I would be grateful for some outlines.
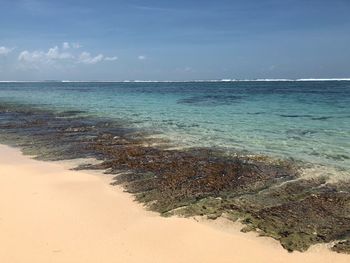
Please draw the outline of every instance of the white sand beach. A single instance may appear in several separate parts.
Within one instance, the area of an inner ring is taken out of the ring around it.
[[[304,253],[289,253],[280,246],[278,242],[268,238],[257,237],[254,233],[243,234],[236,226],[228,227],[224,221],[212,222],[197,222],[193,219],[174,218],[163,218],[155,213],[147,211],[139,204],[133,201],[133,197],[118,187],[110,186],[106,178],[82,171],[72,171],[60,163],[38,161],[22,155],[20,151],[6,146],[0,146],[0,263],[55,263],[74,263],[144,262],[216,262],[266,262],[270,263],[279,262],[333,262],[350,262],[350,256],[329,251],[324,245],[316,246]]]

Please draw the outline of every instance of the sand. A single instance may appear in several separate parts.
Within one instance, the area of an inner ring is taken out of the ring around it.
[[[331,252],[323,245],[313,247],[307,253],[287,253],[276,240],[258,237],[254,233],[242,234],[237,225],[220,220],[216,222],[198,222],[194,219],[172,218],[163,218],[152,212],[146,210],[139,204],[133,201],[132,196],[124,192],[118,187],[110,186],[105,177],[82,171],[71,171],[60,163],[37,161],[22,155],[18,149],[0,146],[0,263],[32,262],[36,263],[67,262],[71,263],[88,262],[108,263],[113,262],[265,262],[278,262],[350,262],[350,256]]]

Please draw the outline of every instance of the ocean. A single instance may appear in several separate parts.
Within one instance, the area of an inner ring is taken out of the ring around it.
[[[125,122],[129,126],[146,130],[158,137],[169,139],[177,147],[211,147],[253,154],[292,159],[303,162],[346,171],[350,170],[350,81],[248,81],[246,82],[140,82],[136,83],[108,82],[56,82],[0,83],[0,103],[9,103],[58,111],[77,110],[97,116],[105,117]]]

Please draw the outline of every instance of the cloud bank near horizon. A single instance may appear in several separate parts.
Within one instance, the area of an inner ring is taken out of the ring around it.
[[[116,56],[106,56],[102,54],[92,55],[90,52],[78,50],[82,47],[80,44],[76,43],[63,42],[61,49],[57,45],[48,49],[47,51],[41,50],[35,50],[31,51],[25,50],[21,51],[18,56],[17,59],[19,63],[19,68],[24,69],[37,69],[44,65],[46,67],[51,66],[59,66],[79,64],[92,65],[105,61],[115,61],[119,58]],[[0,54],[8,54],[10,51],[10,49],[5,47],[0,47]]]

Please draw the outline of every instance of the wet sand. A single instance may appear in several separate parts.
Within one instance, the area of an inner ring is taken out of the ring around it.
[[[91,262],[258,262],[350,262],[350,256],[329,251],[324,245],[315,246],[305,253],[289,253],[281,247],[279,243],[269,238],[256,237],[254,233],[245,234],[240,232],[238,226],[220,220],[216,222],[197,222],[193,219],[171,218],[163,218],[152,212],[147,211],[140,205],[134,202],[131,196],[118,187],[110,186],[106,178],[82,171],[71,171],[60,163],[37,161],[21,154],[19,150],[0,145],[0,262],[8,263],[23,262],[43,263],[60,262],[84,263]]]

